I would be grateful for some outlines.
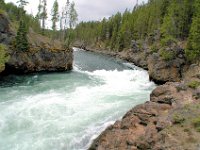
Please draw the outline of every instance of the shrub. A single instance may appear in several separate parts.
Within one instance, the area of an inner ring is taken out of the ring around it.
[[[175,58],[175,55],[173,51],[168,51],[164,49],[161,49],[160,54],[161,58],[167,61],[171,60]]]
[[[5,11],[1,9],[0,10],[0,14],[5,14]]]
[[[157,53],[159,49],[157,45],[155,44],[154,44],[150,47],[151,53]]]
[[[171,36],[167,36],[161,40],[161,46],[170,46],[174,44],[177,44],[177,40]]]
[[[7,62],[9,58],[6,52],[6,46],[2,44],[0,44],[0,71],[3,71],[5,67],[5,63]]]
[[[188,87],[195,89],[199,87],[200,86],[200,82],[196,81],[190,81],[192,82],[188,83]]]
[[[173,122],[176,124],[180,124],[184,122],[185,120],[185,118],[178,114],[175,114],[173,117]]]
[[[192,121],[192,122],[197,131],[200,132],[200,117],[196,118]]]

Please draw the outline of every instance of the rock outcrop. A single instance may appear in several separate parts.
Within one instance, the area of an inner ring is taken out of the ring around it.
[[[78,45],[78,43],[77,42],[75,46],[86,49],[86,50],[91,51],[107,54],[118,57],[133,63],[137,66],[141,67],[144,69],[148,70],[150,78],[150,79],[159,84],[162,84],[168,82],[178,82],[182,80],[187,67],[186,62],[184,56],[184,52],[182,47],[177,45],[170,46],[169,48],[165,48],[169,51],[169,50],[176,51],[175,56],[176,57],[170,60],[164,60],[160,55],[159,49],[157,52],[152,52],[148,46],[148,41],[144,41],[141,45],[141,42],[133,41],[132,48],[127,50],[124,50],[120,52],[114,52],[110,50],[97,46],[91,45],[93,46],[85,45]]]
[[[112,149],[125,150],[185,150],[199,150],[200,134],[193,126],[192,122],[196,117],[200,115],[200,110],[199,112],[200,103],[193,96],[193,90],[189,88],[184,89],[180,89],[184,83],[168,83],[158,87],[152,92],[151,96],[150,101],[135,107],[131,110],[123,117],[121,121],[116,121],[115,124],[107,128],[93,143],[89,149],[92,150],[108,150]]]
[[[55,40],[52,40],[44,36],[35,33],[30,29],[29,33],[28,34],[28,40],[30,45],[30,49],[26,51],[24,51],[16,50],[12,45],[13,41],[15,38],[16,33],[11,29],[11,23],[8,18],[5,14],[0,14],[0,44],[5,44],[8,48],[9,59],[8,61],[5,65],[5,69],[2,74],[6,74],[15,73],[19,74],[35,72],[44,71],[61,71],[70,70],[72,69],[73,57],[73,50],[64,49],[59,41]]]
[[[200,122],[200,80],[200,66],[195,64],[189,66],[185,61],[183,47],[176,45],[174,45],[169,48],[165,47],[167,52],[172,51],[174,54],[172,59],[164,59],[159,49],[155,52],[149,49],[145,42],[142,47],[135,41],[131,49],[120,52],[111,53],[109,50],[103,50],[99,47],[97,48],[86,46],[84,46],[87,50],[107,54],[118,57],[133,63],[138,66],[148,70],[150,79],[161,85],[150,94],[150,101],[135,107],[128,112],[120,121],[116,121],[113,125],[109,126],[105,131],[94,140],[89,149],[92,150],[108,150],[112,149],[123,150],[198,150],[200,147],[200,132],[198,132],[193,123],[195,119]]]
[[[154,53],[154,54],[148,56],[147,62],[148,66],[148,70],[150,78],[151,79],[155,81],[157,83],[173,82],[181,81],[182,77],[183,67],[184,69],[185,61],[183,59],[177,58],[176,58],[172,60],[166,61],[162,59],[161,58],[158,53]]]
[[[6,64],[6,68],[4,73],[8,74],[13,73],[18,74],[35,72],[46,71],[58,71],[71,70],[72,68],[72,51],[61,50],[57,51],[50,51],[44,48],[42,48],[38,51],[33,53],[34,52],[17,52],[11,53],[11,56],[9,60]]]
[[[14,31],[12,31],[11,26],[11,24],[8,18],[5,14],[1,14],[0,12],[0,43],[7,45],[9,45],[12,41],[15,35]]]

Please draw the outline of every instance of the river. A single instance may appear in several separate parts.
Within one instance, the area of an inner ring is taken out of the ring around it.
[[[55,73],[43,73],[17,76],[15,75],[10,75],[1,80],[0,85],[0,150],[83,150],[87,149],[93,139],[103,131],[106,127],[122,117],[129,109],[148,100],[151,92],[155,88],[155,84],[149,80],[147,71],[144,70],[124,61],[100,54],[85,51],[74,48],[74,70],[69,72]]]

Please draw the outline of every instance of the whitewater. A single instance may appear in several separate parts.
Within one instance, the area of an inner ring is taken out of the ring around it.
[[[74,68],[72,71],[56,73],[41,73],[17,76],[18,75],[10,75],[1,79],[0,84],[0,150],[83,150],[87,149],[93,140],[107,127],[123,116],[131,108],[148,100],[151,92],[157,86],[149,80],[148,72],[129,63],[109,56],[88,52],[74,48]]]

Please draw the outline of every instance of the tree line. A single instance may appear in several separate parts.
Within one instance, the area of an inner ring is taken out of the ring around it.
[[[120,51],[131,48],[131,41],[143,41],[148,40],[149,46],[153,48],[158,47],[166,47],[172,44],[177,44],[178,41],[186,41],[187,45],[185,48],[185,52],[188,60],[198,60],[200,57],[200,0],[149,0],[148,2],[140,5],[136,5],[131,11],[126,9],[124,13],[118,13],[114,15],[109,18],[105,18],[101,21],[97,21],[83,22],[79,23],[73,31],[75,36],[76,41],[80,41],[86,45],[98,45],[101,47],[115,51]]]
[[[77,21],[78,15],[75,8],[75,3],[68,0],[66,1],[65,5],[62,9],[60,13],[59,10],[59,5],[57,0],[55,0],[51,10],[51,14],[48,14],[47,7],[47,0],[39,0],[38,11],[37,15],[35,17],[31,14],[27,14],[25,10],[26,5],[29,4],[28,0],[19,0],[17,1],[18,7],[16,6],[12,3],[5,3],[4,0],[0,0],[0,12],[5,11],[8,15],[13,25],[17,31],[17,34],[14,42],[13,43],[14,47],[18,50],[25,51],[29,49],[29,45],[27,37],[29,30],[30,29],[31,29],[35,32],[49,37],[53,40],[55,39],[60,40],[65,47],[65,48],[69,48],[71,39],[68,39],[72,36],[66,31],[68,30],[70,31],[75,26]],[[51,17],[52,27],[51,29],[47,29],[47,20],[50,15]],[[58,27],[58,23],[60,24]]]

